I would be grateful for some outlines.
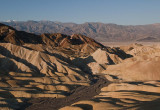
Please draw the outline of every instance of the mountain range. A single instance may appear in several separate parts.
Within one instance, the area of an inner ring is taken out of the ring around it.
[[[67,23],[48,21],[15,21],[11,20],[6,22],[1,22],[7,25],[11,26],[20,31],[24,31],[37,34],[48,33],[60,33],[69,35],[76,34],[81,34],[92,38],[98,41],[105,42],[124,42],[129,41],[133,42],[137,41],[144,42],[151,42],[160,41],[160,25],[159,23],[155,24],[141,25],[123,25],[111,24],[107,24],[96,22],[88,22],[81,24],[71,23]]]
[[[160,110],[160,68],[160,49],[159,45],[145,46],[136,43],[129,45],[117,47],[112,47],[106,46],[89,37],[79,34],[68,35],[59,33],[51,33],[35,34],[17,30],[10,26],[0,23],[0,110],[107,110],[111,109],[118,110],[126,110],[130,109],[137,110],[147,110],[151,108],[155,110]]]

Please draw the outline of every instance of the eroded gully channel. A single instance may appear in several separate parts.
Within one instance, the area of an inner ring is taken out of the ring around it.
[[[107,80],[104,76],[97,76],[91,79],[91,80],[93,84],[89,86],[81,86],[75,89],[74,92],[73,92],[68,96],[64,98],[38,98],[29,100],[26,104],[26,105],[21,108],[21,110],[23,109],[26,110],[57,110],[63,107],[68,106],[79,101],[92,99],[94,96],[99,94],[101,90],[104,86],[107,86],[112,83],[111,82]]]

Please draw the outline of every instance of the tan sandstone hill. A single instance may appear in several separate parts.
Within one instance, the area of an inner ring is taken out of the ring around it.
[[[117,76],[118,76],[124,80],[133,81],[138,80],[160,80],[160,67],[159,63],[160,59],[160,48],[155,46],[145,46],[137,44],[135,44],[133,45],[120,47],[127,53],[131,55],[133,55],[133,57],[125,60],[120,63],[116,65],[112,65],[108,67],[106,71],[103,71],[103,73],[107,74],[111,74]]]
[[[54,108],[64,110],[83,110],[90,109],[88,110],[125,109],[146,109],[153,106],[155,110],[160,108],[158,108],[160,89],[160,72],[159,68],[160,54],[160,48],[157,46],[146,46],[135,44],[123,47],[106,47],[90,38],[79,34],[74,34],[70,36],[58,33],[37,35],[25,32],[15,30],[14,28],[1,24],[0,25],[0,109],[5,110],[15,110],[20,109],[33,110],[51,110]]]

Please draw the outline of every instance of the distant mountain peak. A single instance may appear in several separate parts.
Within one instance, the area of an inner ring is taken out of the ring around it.
[[[8,20],[5,22],[16,22],[16,20]]]
[[[76,34],[81,34],[87,36],[88,36],[96,40],[106,42],[114,42],[137,41],[140,39],[147,38],[151,36],[155,38],[156,40],[156,41],[160,41],[160,23],[158,23],[147,25],[119,25],[111,23],[105,24],[106,23],[92,22],[87,22],[82,24],[70,23],[55,22],[46,20],[40,21],[35,21],[31,20],[27,21],[20,21],[22,22],[16,21],[15,23],[12,19],[12,22],[5,22],[3,23],[13,27],[20,31],[24,31],[37,34],[48,33],[60,33],[69,35]],[[153,38],[148,41],[155,41]]]

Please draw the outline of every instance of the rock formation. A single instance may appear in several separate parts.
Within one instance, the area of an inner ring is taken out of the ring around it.
[[[155,109],[159,109],[157,106],[159,101],[160,85],[159,81],[160,77],[159,63],[160,59],[160,50],[159,46],[145,46],[137,44],[123,47],[107,47],[90,38],[80,34],[66,35],[58,33],[37,35],[25,32],[19,31],[9,26],[0,23],[0,109],[6,110],[29,109],[39,110],[45,108],[46,110],[59,109],[64,110],[71,109],[75,110],[88,109],[98,110],[111,109],[145,109],[149,107],[155,106]]]

